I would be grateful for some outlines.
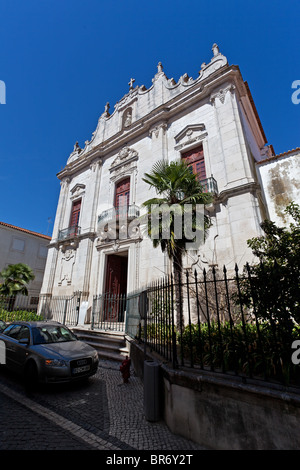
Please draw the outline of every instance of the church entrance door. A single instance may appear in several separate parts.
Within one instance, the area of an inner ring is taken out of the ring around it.
[[[127,281],[128,259],[128,253],[124,252],[117,255],[108,255],[107,258],[104,303],[104,315],[105,321],[114,322],[123,322],[126,305]]]

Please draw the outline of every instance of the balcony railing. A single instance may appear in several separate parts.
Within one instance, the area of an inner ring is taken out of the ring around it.
[[[138,206],[134,205],[131,205],[127,206],[122,206],[115,208],[116,207],[103,211],[98,218],[98,224],[104,225],[114,220],[119,221],[120,219],[131,220],[132,220],[140,216],[140,210]]]
[[[203,189],[203,192],[208,192],[213,194],[216,195],[218,194],[218,190],[217,181],[213,178],[215,177],[210,177],[200,181],[201,184]]]
[[[76,225],[60,230],[59,231],[58,236],[58,240],[60,241],[75,237],[79,235],[81,231],[81,227],[77,225]]]

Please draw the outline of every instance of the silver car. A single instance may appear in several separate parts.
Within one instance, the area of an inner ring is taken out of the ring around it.
[[[82,379],[90,376],[96,373],[99,361],[97,351],[89,345],[77,339],[73,332],[63,325],[57,322],[35,321],[31,322],[15,321],[6,327],[0,334],[0,341],[2,348],[2,357],[5,356],[4,364],[7,368],[19,373],[23,374],[27,386],[34,386],[38,382],[50,383],[57,382],[64,382]]]

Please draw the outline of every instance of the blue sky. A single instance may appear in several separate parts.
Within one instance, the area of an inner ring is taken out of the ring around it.
[[[273,145],[277,154],[300,146],[299,124],[300,120],[300,106],[292,103],[292,82],[300,79],[300,42],[299,27],[300,5],[298,0],[251,2],[229,0],[209,2],[198,0],[107,1],[96,0],[0,0],[0,79],[6,84],[6,105],[0,105],[0,178],[2,201],[0,212],[1,221],[46,234],[52,233],[60,187],[56,174],[64,167],[76,141],[83,147],[85,140],[89,141],[108,100],[112,108],[127,93],[129,78],[135,78],[135,85],[150,87],[157,68],[157,63],[161,61],[167,76],[176,80],[185,73],[196,79],[202,62],[209,62],[212,56],[211,46],[215,41],[230,64],[239,65],[243,78],[248,81],[268,142]]]

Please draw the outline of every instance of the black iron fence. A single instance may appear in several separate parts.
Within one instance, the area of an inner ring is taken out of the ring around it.
[[[57,321],[72,326],[76,326],[78,322],[80,307],[82,301],[86,300],[85,296],[80,292],[75,292],[74,294],[67,296],[51,296],[44,294],[35,297],[18,295],[19,296],[0,296],[0,318],[5,321],[22,320],[30,320],[41,319]]]
[[[109,293],[100,294],[93,297],[92,320],[91,329],[100,329],[118,331],[125,331],[125,325],[126,309],[127,299],[125,294],[113,295],[115,294]]]
[[[20,316],[22,311],[27,312],[29,311],[33,313],[37,312],[39,300],[39,295],[34,296],[32,295],[26,296],[22,295],[10,296],[6,296],[0,295],[0,310],[4,319],[5,313],[18,312]]]
[[[99,329],[123,332],[128,334],[134,338],[140,330],[140,319],[141,321],[139,310],[140,296],[140,292],[132,292],[128,294],[113,295],[112,293],[106,293],[97,295],[93,297],[92,317],[91,326],[92,329]]]
[[[247,285],[253,285],[249,269],[240,274],[237,266],[230,273],[225,268],[221,271],[214,268],[208,271],[198,272],[186,272],[183,282],[174,282],[173,276],[155,282],[147,290],[148,303],[146,316],[141,323],[140,340],[145,341],[146,345],[176,367],[189,367],[235,375],[244,378],[251,378],[300,385],[300,366],[292,361],[292,346],[294,341],[300,339],[299,325],[291,318],[287,321],[274,320],[274,318],[266,319],[257,309],[254,291],[251,299],[245,300],[244,292]]]
[[[69,296],[56,296],[40,295],[38,309],[38,313],[45,319],[56,321],[71,326],[75,326],[78,324],[79,314],[81,302],[85,300],[85,298],[81,292],[76,292]]]

